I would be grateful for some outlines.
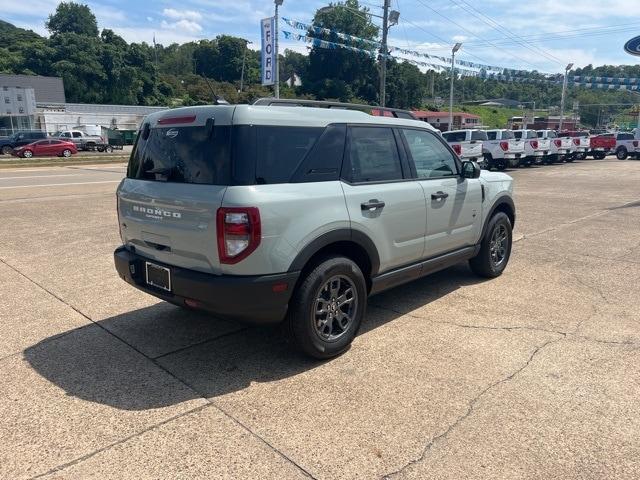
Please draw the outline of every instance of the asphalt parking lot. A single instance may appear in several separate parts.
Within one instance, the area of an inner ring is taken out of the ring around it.
[[[116,276],[111,254],[119,242],[114,191],[125,167],[118,165],[0,170],[0,478],[310,478],[325,479],[414,478],[418,479],[559,478],[591,479],[640,478],[640,296],[640,162],[609,159],[513,170],[518,213],[513,254],[505,274],[492,281],[479,280],[464,264],[371,298],[366,322],[349,352],[332,361],[317,363],[294,354],[282,343],[277,330],[248,327],[181,310],[133,289]]]

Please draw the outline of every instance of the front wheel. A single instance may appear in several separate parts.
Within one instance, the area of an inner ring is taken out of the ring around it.
[[[113,147],[109,145],[107,145],[104,149],[105,152],[108,153],[112,153],[113,151]]]
[[[67,158],[71,157],[72,153],[69,149],[64,149],[62,153],[62,156]]]
[[[616,158],[619,160],[626,160],[628,156],[628,152],[627,152],[626,148],[622,147],[616,151]]]
[[[476,256],[469,260],[470,267],[477,275],[489,278],[494,278],[502,274],[508,263],[510,256],[512,244],[512,227],[508,216],[503,212],[497,212],[490,220],[483,238],[481,244],[480,250]]]
[[[325,258],[312,269],[302,280],[291,300],[284,327],[289,338],[296,348],[309,356],[319,359],[326,359],[339,355],[348,349],[358,330],[365,313],[367,298],[367,292],[364,276],[356,263],[345,257],[336,256]]]

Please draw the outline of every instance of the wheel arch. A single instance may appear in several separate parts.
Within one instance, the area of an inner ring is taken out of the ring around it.
[[[485,218],[481,236],[480,239],[484,238],[489,223],[492,217],[498,212],[502,212],[506,214],[510,220],[512,229],[515,227],[516,216],[515,205],[512,198],[507,195],[501,196],[495,201],[488,214]]]
[[[306,271],[315,266],[320,259],[329,255],[343,255],[354,261],[362,271],[367,283],[367,288],[371,289],[371,278],[378,273],[380,264],[379,255],[374,243],[367,235],[359,231],[350,229],[338,229],[324,234],[316,238],[300,251],[289,267],[289,271]]]

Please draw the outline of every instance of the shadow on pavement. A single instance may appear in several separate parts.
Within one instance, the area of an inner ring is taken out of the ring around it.
[[[162,355],[154,359],[139,352],[143,350],[128,338],[119,336],[123,341],[106,332],[115,324],[142,322],[142,329],[134,338],[137,343],[146,331],[151,342],[158,338],[153,323],[147,320],[167,312],[168,305],[162,302],[150,307],[133,311],[46,339],[24,351],[24,357],[39,374],[65,391],[67,395],[125,410],[144,410],[164,407],[200,397],[215,397],[247,388],[252,382],[271,382],[297,375],[327,363],[312,360],[295,353],[282,338],[278,327],[249,327],[229,332],[228,323],[212,318],[204,324],[198,314],[170,306],[175,335],[182,335],[184,329],[193,330],[192,318],[202,333],[202,337],[212,339]],[[359,333],[361,335],[386,324],[400,316],[398,304],[404,313],[430,303],[464,286],[483,281],[472,273],[466,265],[459,265],[370,298],[370,304],[384,307],[366,317]]]

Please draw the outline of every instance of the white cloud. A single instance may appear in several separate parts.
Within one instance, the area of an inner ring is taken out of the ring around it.
[[[183,44],[188,42],[200,40],[200,36],[195,35],[182,31],[167,29],[161,29],[133,27],[114,27],[113,29],[116,33],[124,38],[128,42],[133,42],[140,43],[144,42],[151,44],[155,34],[156,42],[166,46],[173,43]]]
[[[161,23],[161,28],[165,29],[174,30],[180,30],[192,33],[197,33],[202,31],[203,29],[201,25],[195,22],[185,19],[170,23],[163,20]]]
[[[154,18],[153,20],[153,17],[147,16],[146,18],[148,22],[153,22]]]
[[[451,38],[456,42],[463,42],[470,38],[464,35],[455,35]]]
[[[185,19],[189,20],[194,21],[200,20],[202,18],[202,14],[200,12],[193,10],[186,10],[180,11],[170,8],[165,8],[163,11],[163,16],[173,19],[179,20],[180,19]]]

